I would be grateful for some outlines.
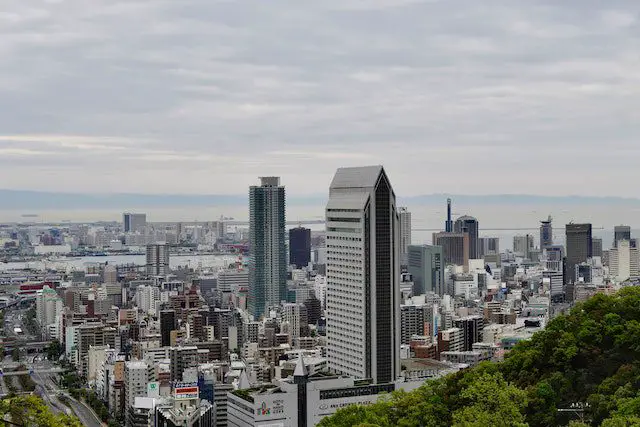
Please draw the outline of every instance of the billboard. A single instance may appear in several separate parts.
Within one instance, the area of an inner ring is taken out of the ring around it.
[[[180,400],[199,399],[199,387],[196,385],[179,384],[180,387],[176,386],[174,389],[174,397],[176,400]]]

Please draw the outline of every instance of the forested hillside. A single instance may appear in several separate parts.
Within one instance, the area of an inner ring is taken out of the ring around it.
[[[433,427],[464,426],[529,426],[534,427],[600,425],[608,427],[640,426],[640,287],[626,287],[613,296],[598,295],[583,303],[576,305],[569,315],[556,318],[529,341],[518,344],[502,363],[486,363],[430,383],[411,393],[397,392],[383,399],[377,404],[365,407],[355,406],[346,408],[320,423],[323,427],[348,426],[416,426]],[[585,411],[565,411],[580,404]]]

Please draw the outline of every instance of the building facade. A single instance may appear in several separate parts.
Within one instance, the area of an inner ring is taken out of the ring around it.
[[[303,227],[299,227],[289,230],[289,264],[294,265],[300,269],[308,266],[311,260],[311,230]]]
[[[428,292],[432,292],[443,296],[445,289],[445,285],[444,272],[445,268],[443,248],[439,246],[425,245],[412,245],[408,247],[408,273],[410,273],[414,284],[413,295],[420,295]]]
[[[546,220],[541,221],[540,230],[540,248],[542,252],[547,248],[553,245],[553,238],[552,219],[550,215]]]
[[[434,233],[432,239],[433,245],[442,247],[445,265],[449,265],[452,264],[462,266],[466,269],[468,266],[470,257],[469,250],[469,235],[466,233],[455,233],[442,232],[438,233]]]
[[[469,259],[479,259],[479,227],[478,220],[473,217],[465,215],[457,219],[454,224],[454,231],[457,233],[464,233],[468,234]]]
[[[335,371],[356,378],[369,378],[378,383],[391,382],[398,377],[400,370],[399,354],[400,298],[399,225],[394,192],[382,166],[339,168],[331,184],[329,199],[326,210],[327,244],[327,322],[328,354],[330,366]]]
[[[402,207],[398,208],[399,215],[400,237],[400,259],[401,265],[406,266],[408,261],[408,248],[412,243],[412,235],[411,231],[412,227],[411,214],[406,207]]]
[[[146,270],[148,275],[153,276],[165,276],[169,274],[170,270],[169,260],[170,262],[169,246],[165,244],[152,244],[146,246]]]
[[[146,214],[130,213],[123,213],[123,231],[126,233],[144,232],[146,225]]]
[[[251,186],[249,193],[249,220],[250,224],[249,281],[248,310],[255,319],[259,319],[267,312],[268,308],[278,306],[286,297],[286,279],[287,275],[285,233],[285,188],[280,184],[280,177],[262,177],[260,186]]]
[[[571,223],[566,225],[566,238],[565,289],[565,298],[569,301],[573,301],[573,293],[574,285],[577,281],[576,276],[576,266],[586,261],[592,257],[592,224],[577,224]]]

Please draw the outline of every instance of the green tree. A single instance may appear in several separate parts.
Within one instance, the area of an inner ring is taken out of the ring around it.
[[[63,351],[62,344],[57,340],[53,340],[47,347],[45,351],[46,351],[47,358],[50,360],[58,360],[59,358],[62,354],[64,350]]]
[[[82,425],[78,419],[64,414],[54,414],[38,396],[22,396],[4,399],[0,401],[0,418],[4,419],[8,419],[12,422],[27,427],[33,426],[42,427],[81,427]]]
[[[526,406],[527,401],[526,393],[505,381],[501,374],[484,374],[475,379],[461,394],[464,406],[453,414],[453,426],[459,426],[526,426],[523,410]]]
[[[17,347],[13,349],[12,354],[12,358],[14,362],[19,362],[21,359],[20,349]]]

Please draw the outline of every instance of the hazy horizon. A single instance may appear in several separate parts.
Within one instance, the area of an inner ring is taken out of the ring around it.
[[[0,13],[0,52],[4,61],[0,73],[0,180],[9,188],[98,193],[120,188],[135,193],[243,193],[262,176],[279,175],[292,194],[324,194],[337,167],[384,164],[397,194],[448,193],[482,194],[503,189],[523,194],[626,196],[636,191],[639,144],[637,48],[640,37],[640,3],[628,0],[565,2],[544,0],[479,2],[470,0],[453,3],[439,0],[207,1],[89,0],[85,1],[8,1]]]

